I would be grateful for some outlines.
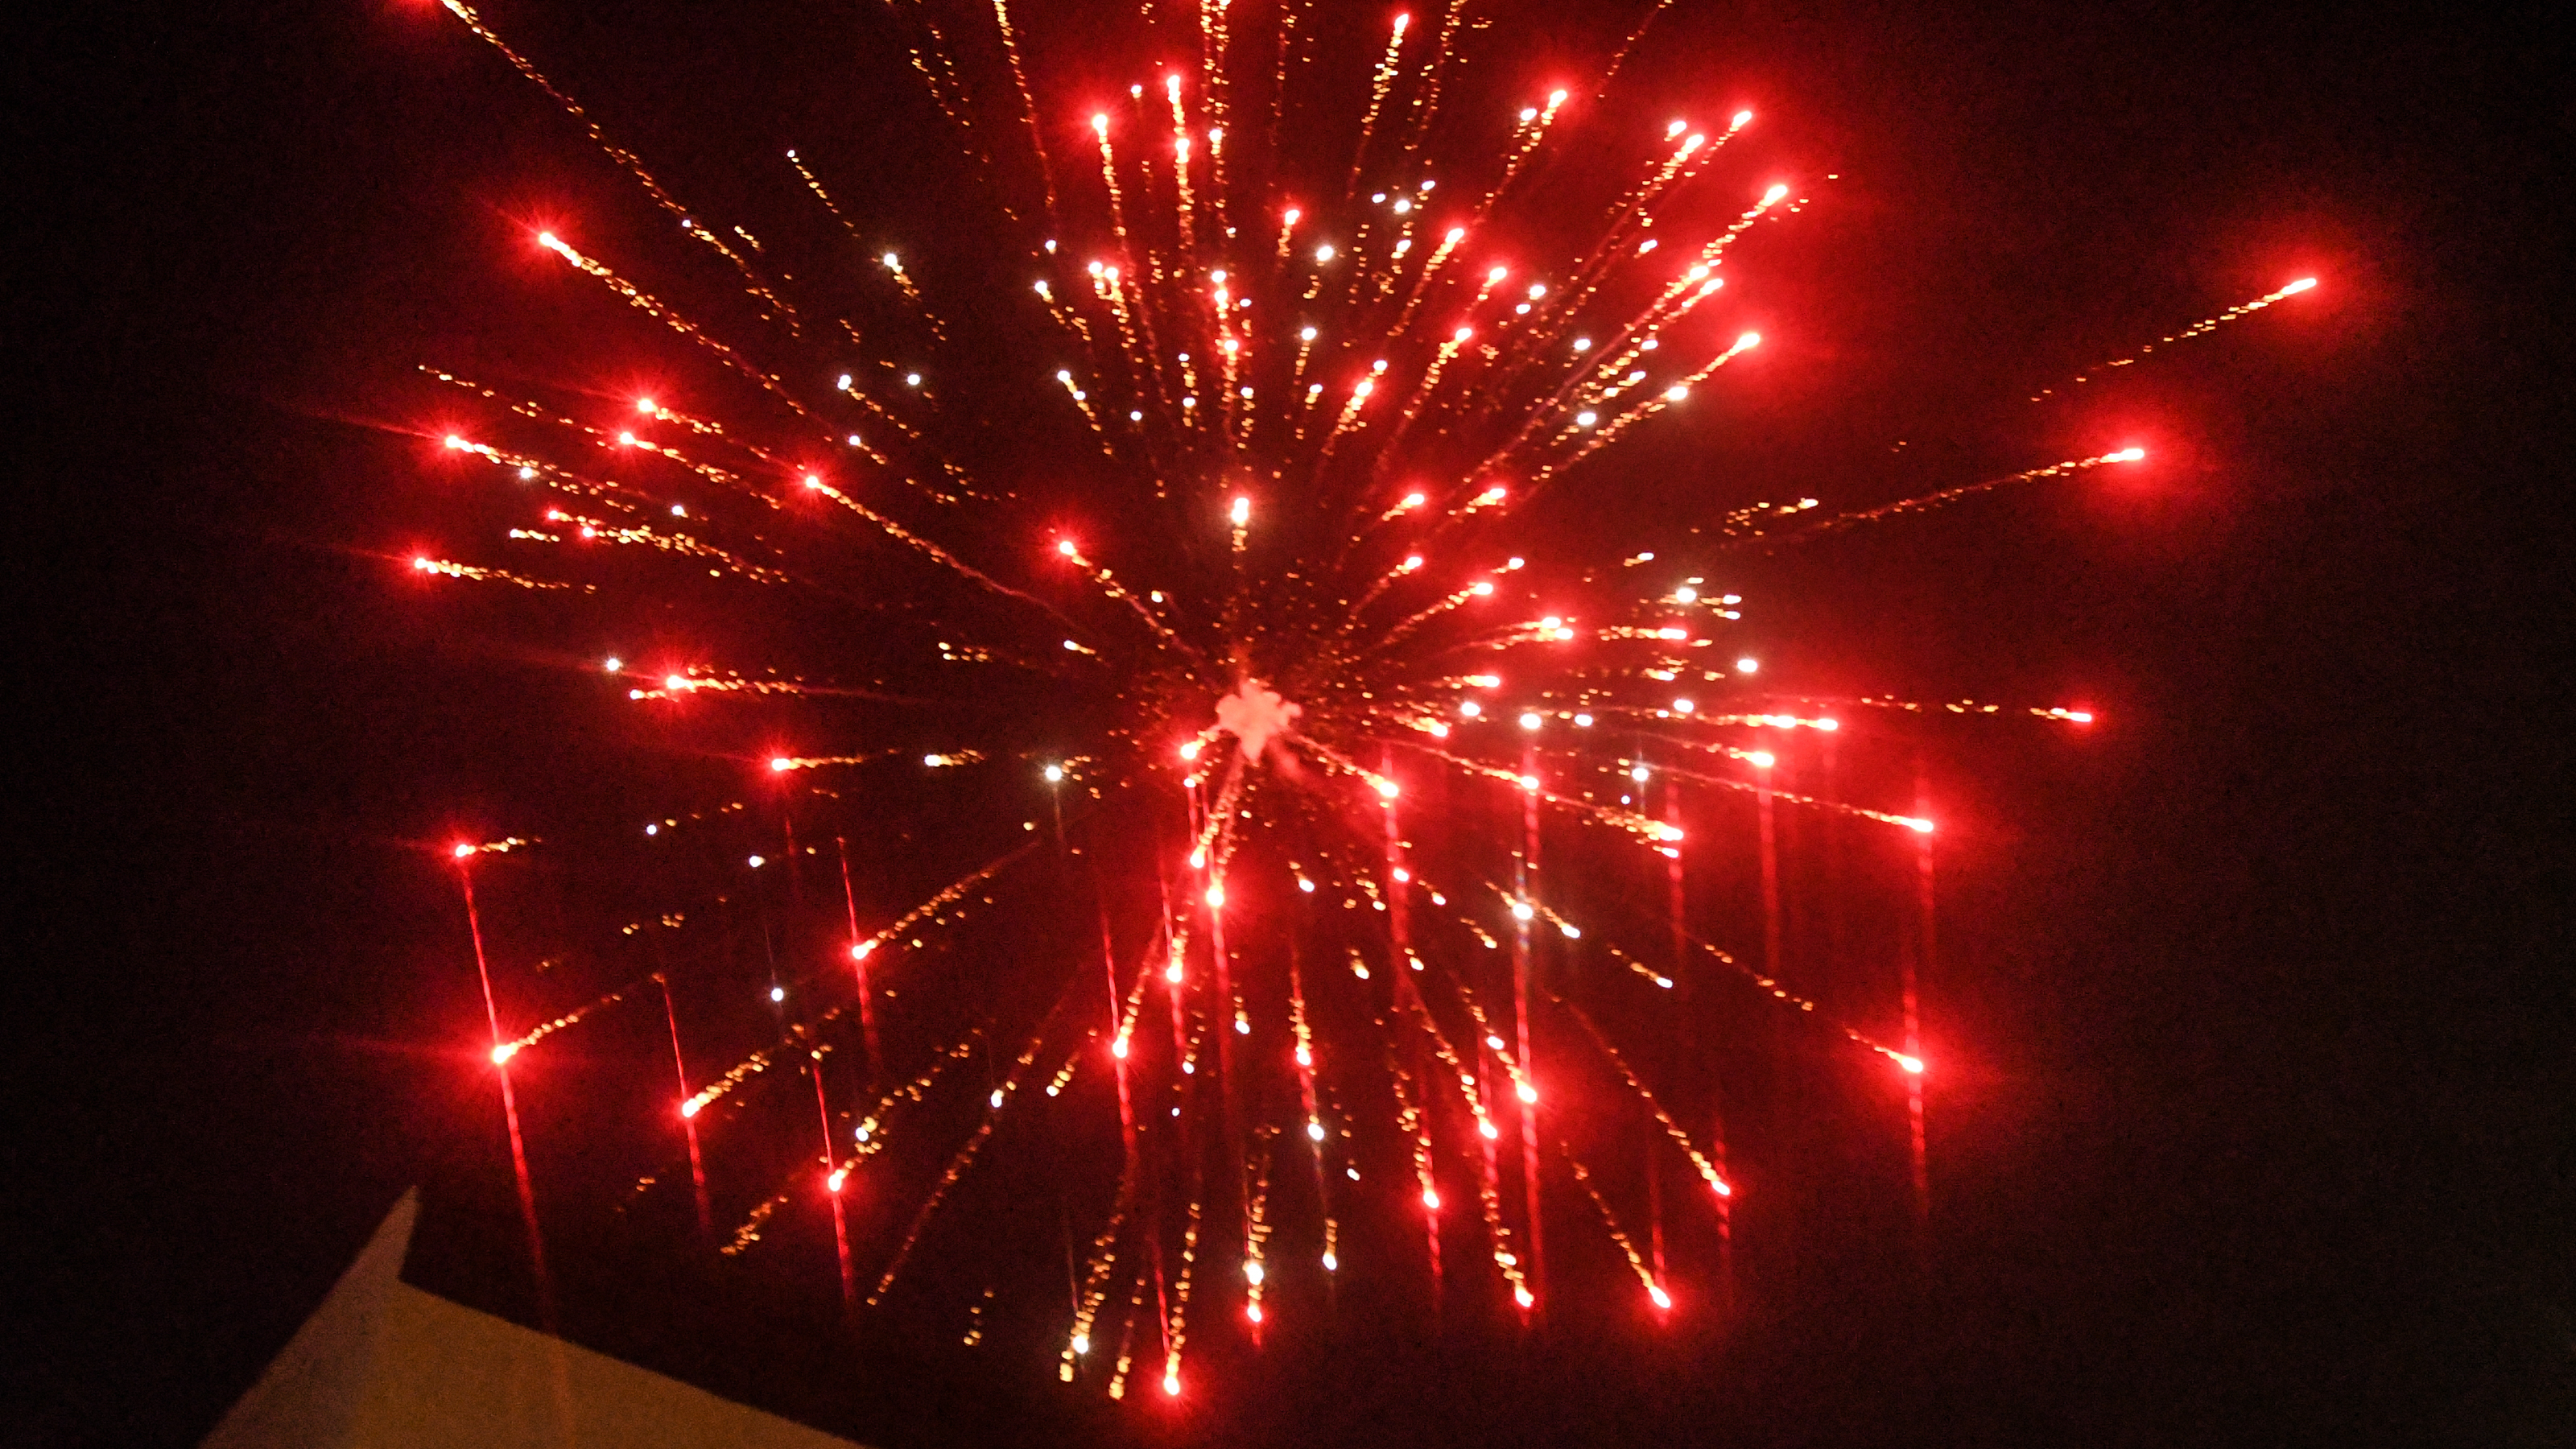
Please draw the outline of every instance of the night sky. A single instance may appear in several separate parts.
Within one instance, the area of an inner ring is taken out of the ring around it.
[[[1890,1240],[1881,1181],[1901,1124],[1836,1107],[1803,1133],[1744,1320],[1728,1340],[1561,1329],[1528,1343],[1356,1309],[1338,1338],[1302,1342],[1206,1418],[1122,1411],[944,1341],[844,1343],[811,1261],[728,1276],[673,1262],[567,1200],[553,1228],[575,1335],[886,1449],[1059,1437],[1107,1442],[2564,1443],[2576,1429],[2576,996],[2567,973],[2566,370],[2562,53],[2499,16],[2377,10],[2263,17],[2219,7],[1679,5],[1631,82],[1661,95],[1757,100],[1782,163],[1846,177],[1773,270],[1782,357],[1696,468],[1740,496],[1877,502],[2140,436],[2157,450],[2137,481],[2054,483],[1746,568],[1772,658],[1835,691],[2091,703],[2092,733],[1927,728],[1919,753],[1946,806],[1942,956],[1925,1008],[1949,1075],[1934,1088],[1930,1248]],[[529,1313],[468,945],[439,842],[630,810],[628,782],[682,774],[596,686],[531,647],[533,614],[462,610],[389,565],[446,488],[402,429],[431,425],[410,367],[497,341],[527,218],[609,186],[569,125],[433,6],[362,0],[348,6],[73,7],[16,32],[11,308],[17,688],[39,713],[14,775],[5,1297],[15,1332],[0,1439],[43,1445],[192,1444],[278,1350],[405,1186],[430,1192],[413,1278],[504,1313]],[[737,65],[706,23],[648,8],[586,53],[633,63],[631,107],[665,84],[835,107],[861,144],[920,145],[914,84],[886,53],[847,43]],[[2195,342],[2067,411],[2019,402],[2091,362],[2310,272],[2320,292]],[[1620,33],[1624,6],[1562,38],[1573,57]],[[686,152],[683,120],[602,108]]]

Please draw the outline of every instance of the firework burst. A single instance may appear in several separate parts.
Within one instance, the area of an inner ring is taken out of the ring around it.
[[[490,984],[492,1066],[506,1078],[593,1021],[658,1000],[671,1056],[643,1064],[687,1153],[699,1222],[726,1254],[826,1216],[852,1309],[937,1313],[977,1345],[1005,1315],[1048,1324],[1057,1373],[1115,1396],[1182,1393],[1202,1344],[1257,1344],[1359,1271],[1530,1323],[1567,1296],[1629,1295],[1647,1320],[1724,1303],[1733,1206],[1722,1085],[1706,1004],[1751,1001],[1875,1075],[1925,1201],[1924,1054],[1913,963],[1929,948],[1932,822],[1920,800],[1844,799],[1831,751],[1869,749],[1865,719],[1999,706],[1804,697],[1761,665],[1725,555],[2141,459],[2119,438],[2086,455],[1854,512],[1670,501],[1671,554],[1601,549],[1578,492],[1762,359],[1738,258],[1826,182],[1765,167],[1755,114],[1717,96],[1648,126],[1602,99],[1646,30],[1607,33],[1589,72],[1515,93],[1504,30],[1458,3],[1350,27],[1307,6],[1162,5],[1105,20],[1071,70],[1013,8],[895,2],[879,17],[940,115],[955,195],[878,208],[862,162],[807,145],[746,159],[780,201],[760,233],[698,213],[494,20],[452,0],[445,7],[562,110],[680,236],[663,254],[621,259],[566,220],[530,232],[539,256],[667,343],[658,387],[641,396],[509,387],[423,366],[456,418],[428,435],[448,465],[492,473],[517,515],[486,561],[407,560],[432,587],[492,583],[634,610],[677,603],[742,627],[638,646],[596,666],[633,709],[735,720],[742,803],[661,804],[637,828],[668,901],[623,930],[653,961],[516,1029]],[[1872,996],[1799,988],[1782,969],[1779,834],[1795,812],[1873,856],[1912,942]],[[1064,1279],[950,1275],[914,1289],[924,1259],[1016,1265],[969,1198],[1060,1203]],[[1758,863],[1759,905],[1724,910],[1697,880],[1734,851]],[[726,919],[763,943],[756,993],[705,933]],[[2176,344],[2306,289],[2302,281],[2162,339]],[[2023,702],[2014,714],[2081,727],[2084,710]]]

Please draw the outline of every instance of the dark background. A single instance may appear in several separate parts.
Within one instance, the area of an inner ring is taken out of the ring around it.
[[[1823,228],[1840,283],[1809,328],[1848,349],[1808,360],[1833,382],[1756,442],[1818,471],[1779,490],[1879,496],[1968,478],[1932,463],[1843,487],[1833,470],[1940,416],[1952,396],[2009,397],[2307,270],[2326,278],[2312,309],[2246,321],[2139,375],[2134,418],[2171,462],[2131,489],[2059,489],[1857,542],[1779,581],[1781,636],[1813,639],[1816,669],[1903,692],[2096,701],[2107,722],[2082,744],[1935,734],[1937,765],[1988,829],[1962,837],[1950,976],[1931,982],[1934,1031],[1983,1075],[1935,1105],[1936,1271],[1923,1293],[1785,1305],[1727,1369],[1403,1346],[1350,1345],[1397,1388],[1292,1383],[1245,1423],[1256,1437],[1854,1442],[2565,1442],[2576,1419],[2566,855],[2563,244],[2564,56],[2502,14],[1850,6],[1676,10],[1665,42],[1765,87],[1765,106],[1868,200]],[[449,323],[455,258],[578,148],[471,39],[423,8],[367,5],[57,13],[15,34],[9,355],[16,362],[11,655],[39,718],[14,771],[6,1247],[13,1442],[191,1443],[286,1339],[403,1186],[493,1172],[487,1079],[451,1070],[474,1031],[447,878],[413,845],[601,766],[565,689],[446,631],[388,585],[385,497],[406,498],[405,453],[347,425],[390,409],[354,358]],[[973,1365],[938,1359],[903,1405],[858,1401],[833,1428],[893,1445],[1119,1426],[1020,1387],[981,1403]],[[825,1357],[790,1319],[747,1347],[786,1400]]]

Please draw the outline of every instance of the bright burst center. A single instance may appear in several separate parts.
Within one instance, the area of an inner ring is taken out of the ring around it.
[[[1234,735],[1246,763],[1258,762],[1272,738],[1289,734],[1303,711],[1299,705],[1284,701],[1279,693],[1264,686],[1261,681],[1246,677],[1234,694],[1218,699],[1215,708],[1215,728]]]

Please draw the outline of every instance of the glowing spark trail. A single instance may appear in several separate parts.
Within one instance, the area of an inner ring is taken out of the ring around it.
[[[2314,276],[2295,280],[2272,292],[2235,306],[2141,347],[2135,354],[2099,364],[2072,379],[2074,386],[2088,383],[2096,374],[2137,364],[2160,345],[2168,346],[2210,333],[2227,324],[2271,306],[2285,299],[2314,289],[2318,285]],[[2055,394],[2055,389],[2043,389],[2029,400],[2037,402]]]
[[[2108,464],[2129,463],[2143,460],[2146,455],[2143,448],[2133,447],[1952,488],[1856,512],[1832,516],[1797,529],[1792,536],[1803,538],[1905,515],[1927,512],[1975,495],[2011,485],[2070,475]]]

